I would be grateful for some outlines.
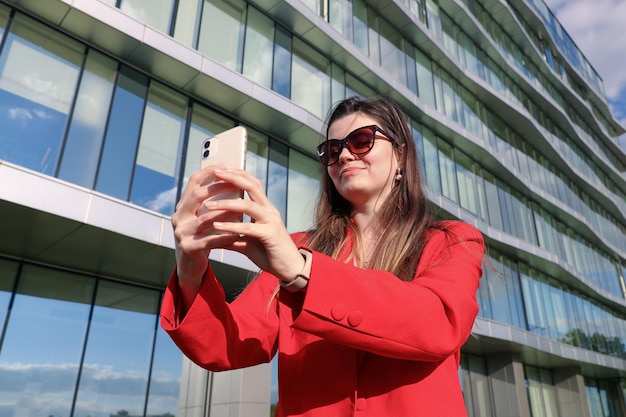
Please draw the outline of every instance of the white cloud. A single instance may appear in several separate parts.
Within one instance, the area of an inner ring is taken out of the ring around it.
[[[177,188],[175,187],[168,190],[162,192],[156,195],[153,199],[148,202],[147,207],[152,210],[156,211],[160,211],[171,208],[175,203]]]
[[[23,108],[13,108],[8,110],[9,115],[9,119],[16,120],[20,120],[25,121],[32,120],[33,118],[32,112],[30,110]]]
[[[43,110],[39,109],[30,109],[18,107],[19,108],[14,108],[8,109],[8,113],[9,119],[25,122],[32,120],[36,118],[44,120],[48,119],[52,119],[52,116]]]

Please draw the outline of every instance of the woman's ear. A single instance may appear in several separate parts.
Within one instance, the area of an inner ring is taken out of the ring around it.
[[[396,148],[394,153],[396,157],[396,160],[398,164],[402,164],[400,163],[403,162],[402,154],[403,155],[406,144],[404,143],[401,144],[401,145]]]

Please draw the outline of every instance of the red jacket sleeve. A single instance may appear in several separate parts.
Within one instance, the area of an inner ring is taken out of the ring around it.
[[[262,274],[255,280],[254,285],[250,285],[230,304],[226,302],[224,290],[209,267],[199,293],[183,320],[179,320],[179,303],[181,299],[175,271],[170,279],[161,308],[161,325],[185,355],[195,363],[209,370],[216,371],[235,369],[269,362],[276,352],[277,346],[278,320],[275,296],[278,285],[276,278],[269,274]]]
[[[314,251],[309,284],[300,314],[294,321],[293,327],[330,341],[384,356],[402,359],[428,361],[439,361],[456,352],[469,337],[478,309],[476,294],[482,272],[484,245],[482,235],[470,225],[459,222],[447,222],[447,231],[437,231],[433,233],[423,251],[414,280],[410,282],[402,281],[388,272],[365,270],[332,259]]]

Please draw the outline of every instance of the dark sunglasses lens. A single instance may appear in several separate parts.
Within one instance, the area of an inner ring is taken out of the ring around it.
[[[374,133],[371,129],[360,129],[350,134],[348,138],[348,144],[351,152],[355,154],[362,154],[368,152],[373,146],[375,138]]]
[[[318,148],[318,153],[320,161],[324,164],[327,165],[334,163],[340,153],[341,149],[341,144],[339,140],[327,140],[321,144]]]

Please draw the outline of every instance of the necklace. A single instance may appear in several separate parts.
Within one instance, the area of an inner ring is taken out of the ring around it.
[[[367,269],[370,263],[372,254],[377,244],[378,239],[374,239],[374,240],[370,242],[366,251],[362,251],[365,256],[363,258],[362,264],[364,269]]]

